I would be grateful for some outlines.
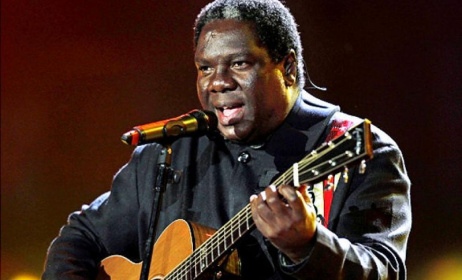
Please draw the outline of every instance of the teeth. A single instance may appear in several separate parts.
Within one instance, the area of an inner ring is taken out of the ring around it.
[[[230,116],[232,114],[231,110],[225,109],[223,112],[224,115],[226,116]]]
[[[226,110],[234,109],[231,107],[218,107],[217,109],[221,111],[222,112]]]
[[[234,114],[238,108],[223,108],[223,115],[228,116],[230,116]]]

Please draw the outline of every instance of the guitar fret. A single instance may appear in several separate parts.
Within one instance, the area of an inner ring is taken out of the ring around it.
[[[198,255],[196,255],[196,260],[197,260],[194,265],[195,267],[195,277],[199,276],[201,273],[202,272],[201,267],[201,261],[200,254]]]
[[[201,253],[202,260],[207,264],[210,264],[209,257],[211,257],[211,252],[210,248],[211,244],[209,243],[207,243],[202,246]]]
[[[219,242],[218,250],[220,253],[220,254],[226,250],[226,246],[224,242]]]
[[[191,259],[189,259],[189,261],[183,266],[183,270],[185,270],[186,271],[182,274],[186,277],[183,277],[187,279],[190,280],[194,279],[195,275],[194,277],[193,272],[191,268]],[[181,277],[180,275],[179,278]],[[189,279],[188,278],[189,275]]]
[[[192,280],[196,277],[193,274],[193,270],[191,268],[191,259],[188,259],[188,262],[185,263],[188,264],[184,266],[187,266],[183,269],[186,269],[186,273],[182,274],[186,276],[184,277],[189,280]]]
[[[233,238],[233,240],[237,240],[240,236],[239,232],[236,230],[231,233]]]
[[[231,238],[231,243],[232,245],[235,241],[235,231],[236,231],[235,227],[235,223],[236,219],[232,219],[231,222],[230,234]]]
[[[241,237],[241,224],[242,226],[241,222],[238,222],[237,227],[237,239],[240,235]]]
[[[209,248],[209,249],[211,253],[211,261],[212,263],[215,258],[214,252],[215,250],[215,244],[213,243],[208,246],[212,248]]]
[[[218,258],[218,257],[220,254],[219,246],[214,246],[213,251],[212,249],[212,253],[213,255],[215,251],[215,256],[214,254],[213,258]]]
[[[246,218],[243,223],[240,223],[239,228],[239,234],[240,236],[248,230],[248,218]]]
[[[198,273],[202,273],[208,265],[207,264],[207,255],[208,254],[204,253],[204,249],[203,249],[201,250],[200,251],[200,272]]]
[[[198,265],[196,261],[195,262],[196,258],[196,255],[198,254],[193,254],[193,260],[194,260],[192,265],[193,269],[192,272],[193,278],[197,278],[196,277],[198,274]]]
[[[246,221],[246,226],[247,230],[250,229],[250,219],[251,215],[249,215],[249,213],[252,214],[250,213],[250,207],[247,206],[246,209],[249,209],[247,212],[246,210],[246,215],[247,213],[246,218],[247,216]]]

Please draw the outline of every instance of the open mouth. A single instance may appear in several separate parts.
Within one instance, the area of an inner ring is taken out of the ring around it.
[[[235,114],[241,109],[240,105],[239,107],[224,107],[218,108],[222,113],[224,116],[229,117]]]
[[[243,115],[243,106],[241,105],[238,105],[234,106],[229,106],[217,107],[217,113],[220,124],[225,125],[232,125],[238,122],[242,119]]]

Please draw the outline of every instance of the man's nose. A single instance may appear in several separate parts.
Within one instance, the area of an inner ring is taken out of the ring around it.
[[[230,72],[229,69],[223,68],[218,68],[213,74],[210,81],[209,80],[209,85],[208,89],[210,92],[219,93],[226,93],[227,91],[231,91],[235,89],[237,85],[236,81],[235,81]]]

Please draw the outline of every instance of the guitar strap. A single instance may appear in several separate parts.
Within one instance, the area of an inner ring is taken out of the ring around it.
[[[317,220],[326,227],[328,226],[329,216],[334,192],[336,188],[341,177],[341,173],[338,173],[334,175],[329,175],[327,179],[309,188],[309,191],[313,191],[312,198],[315,198],[314,204],[317,211]],[[328,135],[325,140],[326,143],[344,134],[348,129],[354,125],[354,120],[349,120],[345,114],[339,112],[334,114],[332,123],[330,131]],[[316,196],[321,196],[322,194],[322,198]]]

